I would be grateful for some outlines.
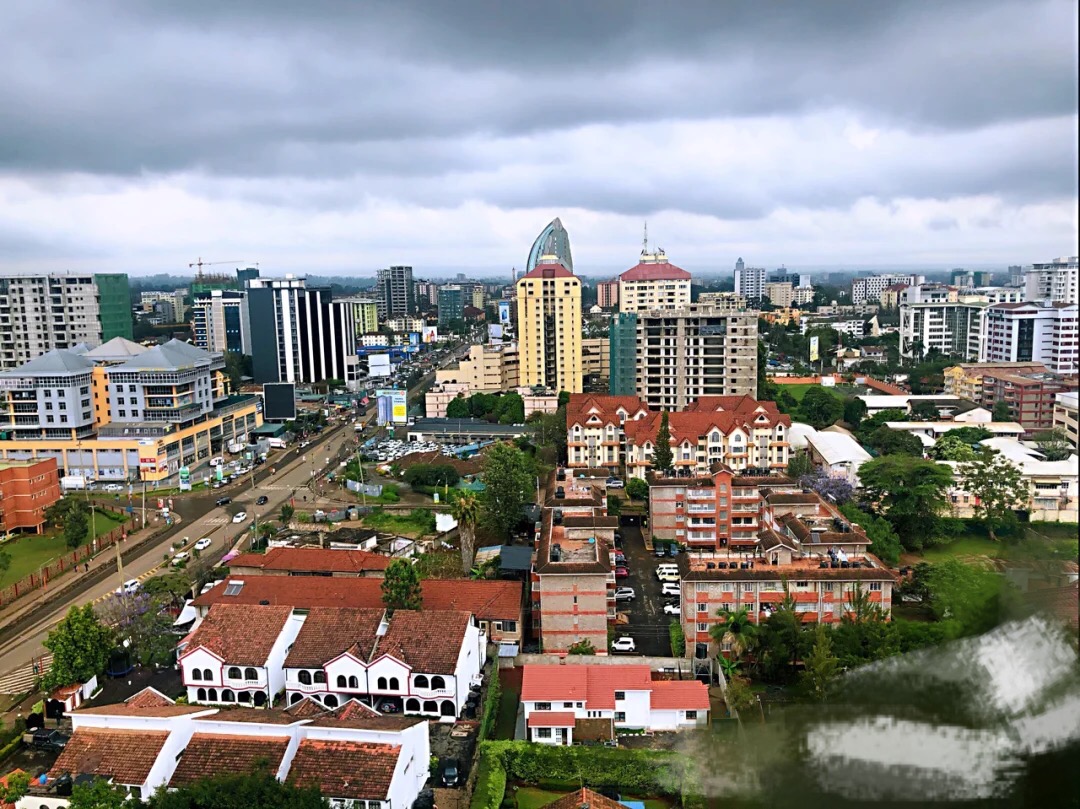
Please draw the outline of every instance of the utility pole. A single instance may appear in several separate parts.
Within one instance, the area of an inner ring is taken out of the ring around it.
[[[120,591],[122,596],[126,595],[124,588],[124,579],[122,557],[120,545],[120,540],[114,543],[116,550],[117,569],[120,582]]]
[[[143,478],[142,485],[142,505],[141,509],[142,515],[142,528],[146,528],[146,482]]]

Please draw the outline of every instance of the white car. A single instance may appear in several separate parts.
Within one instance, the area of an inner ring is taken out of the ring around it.
[[[190,555],[187,551],[183,551],[176,554],[171,561],[172,566],[179,566],[186,562]]]
[[[631,601],[635,599],[636,593],[632,587],[618,587],[614,593],[615,602],[626,601]]]
[[[670,615],[681,615],[681,605],[678,603],[673,603],[671,604],[666,604],[663,609],[664,613]]]
[[[632,653],[636,651],[636,645],[633,637],[623,636],[614,640],[611,645],[611,651],[613,652]]]
[[[665,582],[662,586],[661,592],[663,596],[681,596],[681,587],[679,583],[675,582]]]
[[[212,540],[209,538],[202,538],[195,543],[194,548],[195,550],[200,551],[204,550],[212,545]]]
[[[125,581],[121,587],[116,589],[115,593],[118,595],[122,594],[125,595],[132,595],[140,589],[140,583],[136,578],[131,580]]]
[[[247,515],[245,511],[240,511],[232,517],[232,521],[234,524],[243,522],[247,519]]]
[[[123,492],[124,488],[123,485],[114,483],[113,484],[109,484],[104,487],[104,491],[109,492],[115,493],[119,492]]]

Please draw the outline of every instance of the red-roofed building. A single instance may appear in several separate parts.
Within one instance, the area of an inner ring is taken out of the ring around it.
[[[612,738],[619,728],[670,731],[707,724],[709,707],[708,687],[698,681],[653,681],[648,665],[559,665],[524,665],[521,698],[529,739],[537,743],[561,745],[573,744],[575,731],[587,731],[594,735],[606,725],[605,738]]]
[[[619,468],[623,462],[626,423],[645,418],[649,415],[648,407],[636,396],[615,396],[592,394],[572,394],[567,405],[567,436],[568,466],[574,468]]]
[[[637,265],[619,275],[618,303],[620,312],[634,312],[664,309],[678,309],[691,304],[691,274],[669,262],[662,250],[654,254],[643,252]]]
[[[384,570],[394,560],[386,555],[356,550],[342,550],[318,548],[279,548],[270,548],[266,553],[244,553],[233,558],[228,564],[231,575],[327,576],[348,577],[369,577],[382,578]]]

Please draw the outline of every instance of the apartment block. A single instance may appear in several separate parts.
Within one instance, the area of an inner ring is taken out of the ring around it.
[[[619,276],[618,306],[620,312],[636,312],[663,309],[678,309],[691,304],[691,277],[690,273],[670,263],[663,251],[648,253],[643,251],[639,263]]]
[[[194,346],[208,352],[252,354],[248,328],[247,301],[245,292],[230,290],[214,290],[194,295],[191,315]]]
[[[789,307],[795,302],[795,288],[790,283],[776,282],[770,282],[765,285],[764,296],[774,305],[780,307]]]
[[[984,374],[992,372],[1024,374],[1029,373],[1046,373],[1046,367],[1039,363],[962,363],[946,368],[943,373],[944,379],[944,393],[979,404],[982,404]]]
[[[739,312],[744,311],[747,307],[747,301],[745,297],[734,292],[701,292],[696,303],[703,305],[708,305],[720,311],[730,311]]]
[[[1069,375],[1077,374],[1080,352],[1080,330],[1078,326],[1078,304],[1025,302],[997,304],[988,308],[983,319],[978,358],[979,362],[1032,362],[1044,364],[1052,372]]]
[[[597,283],[597,305],[606,309],[611,309],[619,306],[619,279],[602,282]]]
[[[853,280],[851,286],[851,299],[853,304],[862,304],[879,301],[883,292],[886,288],[895,284],[901,284],[912,286],[920,284],[926,280],[923,276],[908,274],[884,274],[882,275],[872,275]]]
[[[520,384],[528,386],[540,386],[572,393],[582,393],[582,338],[581,282],[571,271],[550,256],[544,256],[532,271],[523,276],[516,284],[517,300],[517,330],[519,342]]]
[[[55,458],[0,461],[0,533],[26,531],[41,533],[46,523],[45,510],[58,501],[61,496],[57,467]]]
[[[121,274],[48,274],[44,275],[0,275],[0,370],[15,368],[54,349],[70,349],[82,344],[93,347],[118,336],[132,339],[132,325],[128,276]]]
[[[612,316],[609,326],[608,344],[609,348],[609,378],[608,393],[613,396],[636,396],[637,392],[638,339],[637,330],[638,317],[633,313],[620,313]]]
[[[900,303],[900,334],[899,349],[902,357],[920,358],[933,348],[943,354],[976,360],[979,356],[983,312],[989,304],[982,302],[964,303],[953,301]]]
[[[504,343],[500,344],[475,344],[470,347],[468,357],[459,361],[456,367],[436,370],[435,385],[454,384],[464,385],[472,392],[508,391],[519,386],[521,377],[519,365],[520,353],[516,343]]]
[[[636,313],[636,342],[637,348],[636,393],[651,409],[680,410],[700,396],[757,396],[757,313],[723,311],[707,305],[693,304],[680,310],[660,310]]]
[[[1053,420],[1055,429],[1061,430],[1075,451],[1080,445],[1080,427],[1078,427],[1078,396],[1076,392],[1060,393],[1056,394]]]
[[[379,329],[378,308],[376,301],[371,298],[359,297],[334,298],[334,303],[339,306],[348,307],[352,310],[351,317],[355,325],[356,334],[359,336],[376,333]]]
[[[414,315],[417,311],[415,286],[413,280],[413,270],[411,266],[398,265],[378,270],[376,276],[375,297],[377,305],[377,314],[380,321],[405,315]]]
[[[737,266],[734,275],[735,287],[735,294],[749,301],[760,301],[765,295],[765,287],[767,280],[766,268],[744,267]]]
[[[621,466],[625,456],[625,425],[633,420],[646,418],[650,412],[637,396],[606,396],[591,394],[571,395],[567,407],[567,438],[568,466],[572,468],[606,468],[616,472]]]
[[[1077,304],[1080,300],[1078,293],[1078,276],[1080,272],[1077,256],[1058,258],[1050,262],[1035,264],[1025,272],[1024,281],[1026,301],[1047,301],[1056,303]]]
[[[608,390],[611,372],[610,357],[610,339],[606,337],[582,338],[582,366],[583,386],[591,390]]]
[[[1075,374],[1070,376],[1057,375],[1044,371],[1021,371],[1001,369],[986,369],[982,375],[982,388],[978,402],[990,410],[999,402],[1005,402],[1008,406],[1011,419],[1023,426],[1029,434],[1052,429],[1054,425],[1054,413],[1058,394],[1071,392],[1077,389],[1078,378]]]
[[[175,319],[169,322],[182,322],[186,314],[186,308],[185,299],[188,293],[188,289],[176,289],[178,290],[159,291],[148,290],[140,292],[140,307],[143,312],[149,313],[155,311],[155,306],[162,303],[167,304],[168,310]]]

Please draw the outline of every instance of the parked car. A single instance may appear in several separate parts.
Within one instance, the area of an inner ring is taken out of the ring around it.
[[[668,547],[668,557],[677,557],[679,552],[678,545],[675,543],[671,543]]]
[[[654,555],[659,558],[663,558],[667,555],[666,550],[665,544],[654,544]]]
[[[442,763],[442,771],[441,780],[443,785],[450,787],[458,785],[460,778],[458,763],[456,759],[445,759]]]
[[[259,507],[268,503],[268,496],[264,495],[258,497],[255,504]]]
[[[677,601],[671,603],[665,604],[663,611],[665,614],[672,615],[681,615],[681,604]]]
[[[171,566],[180,566],[184,564],[188,559],[190,555],[187,551],[181,551],[174,556],[171,561]]]
[[[246,511],[240,511],[235,514],[232,518],[232,522],[235,524],[241,523],[245,521],[247,517]]]
[[[612,489],[620,489],[624,488],[624,484],[622,480],[618,478],[612,477],[608,477],[605,483],[607,488]]]
[[[216,506],[222,506],[227,505],[231,503],[231,497],[225,496],[216,499]]]
[[[42,728],[34,731],[32,734],[26,734],[30,737],[28,741],[31,747],[41,750],[56,751],[62,751],[68,742],[69,737],[55,729],[48,729]]]
[[[104,487],[104,491],[112,493],[116,493],[123,492],[124,488],[123,485],[114,483],[112,484],[108,484]]]
[[[613,640],[611,646],[611,652],[632,653],[636,651],[636,645],[634,639],[628,636],[623,636]]]
[[[657,579],[662,582],[677,582],[681,579],[681,575],[676,564],[670,563],[665,563],[657,566],[656,571]]]
[[[614,569],[614,574],[616,579],[627,578],[631,575],[629,569],[623,566],[616,566]]]
[[[400,708],[397,703],[391,700],[385,700],[377,705],[377,710],[382,713],[387,714],[400,712]]]
[[[130,579],[132,580],[125,581],[122,586],[116,589],[115,593],[118,595],[122,594],[127,595],[132,595],[140,589],[140,582],[136,579]]]
[[[665,582],[662,586],[661,594],[666,596],[668,595],[681,596],[681,585],[676,582]]]
[[[631,587],[617,587],[614,593],[615,602],[626,601],[633,601],[636,597],[636,591]]]
[[[198,551],[202,551],[211,546],[212,542],[211,538],[200,538],[195,544],[194,549]]]

